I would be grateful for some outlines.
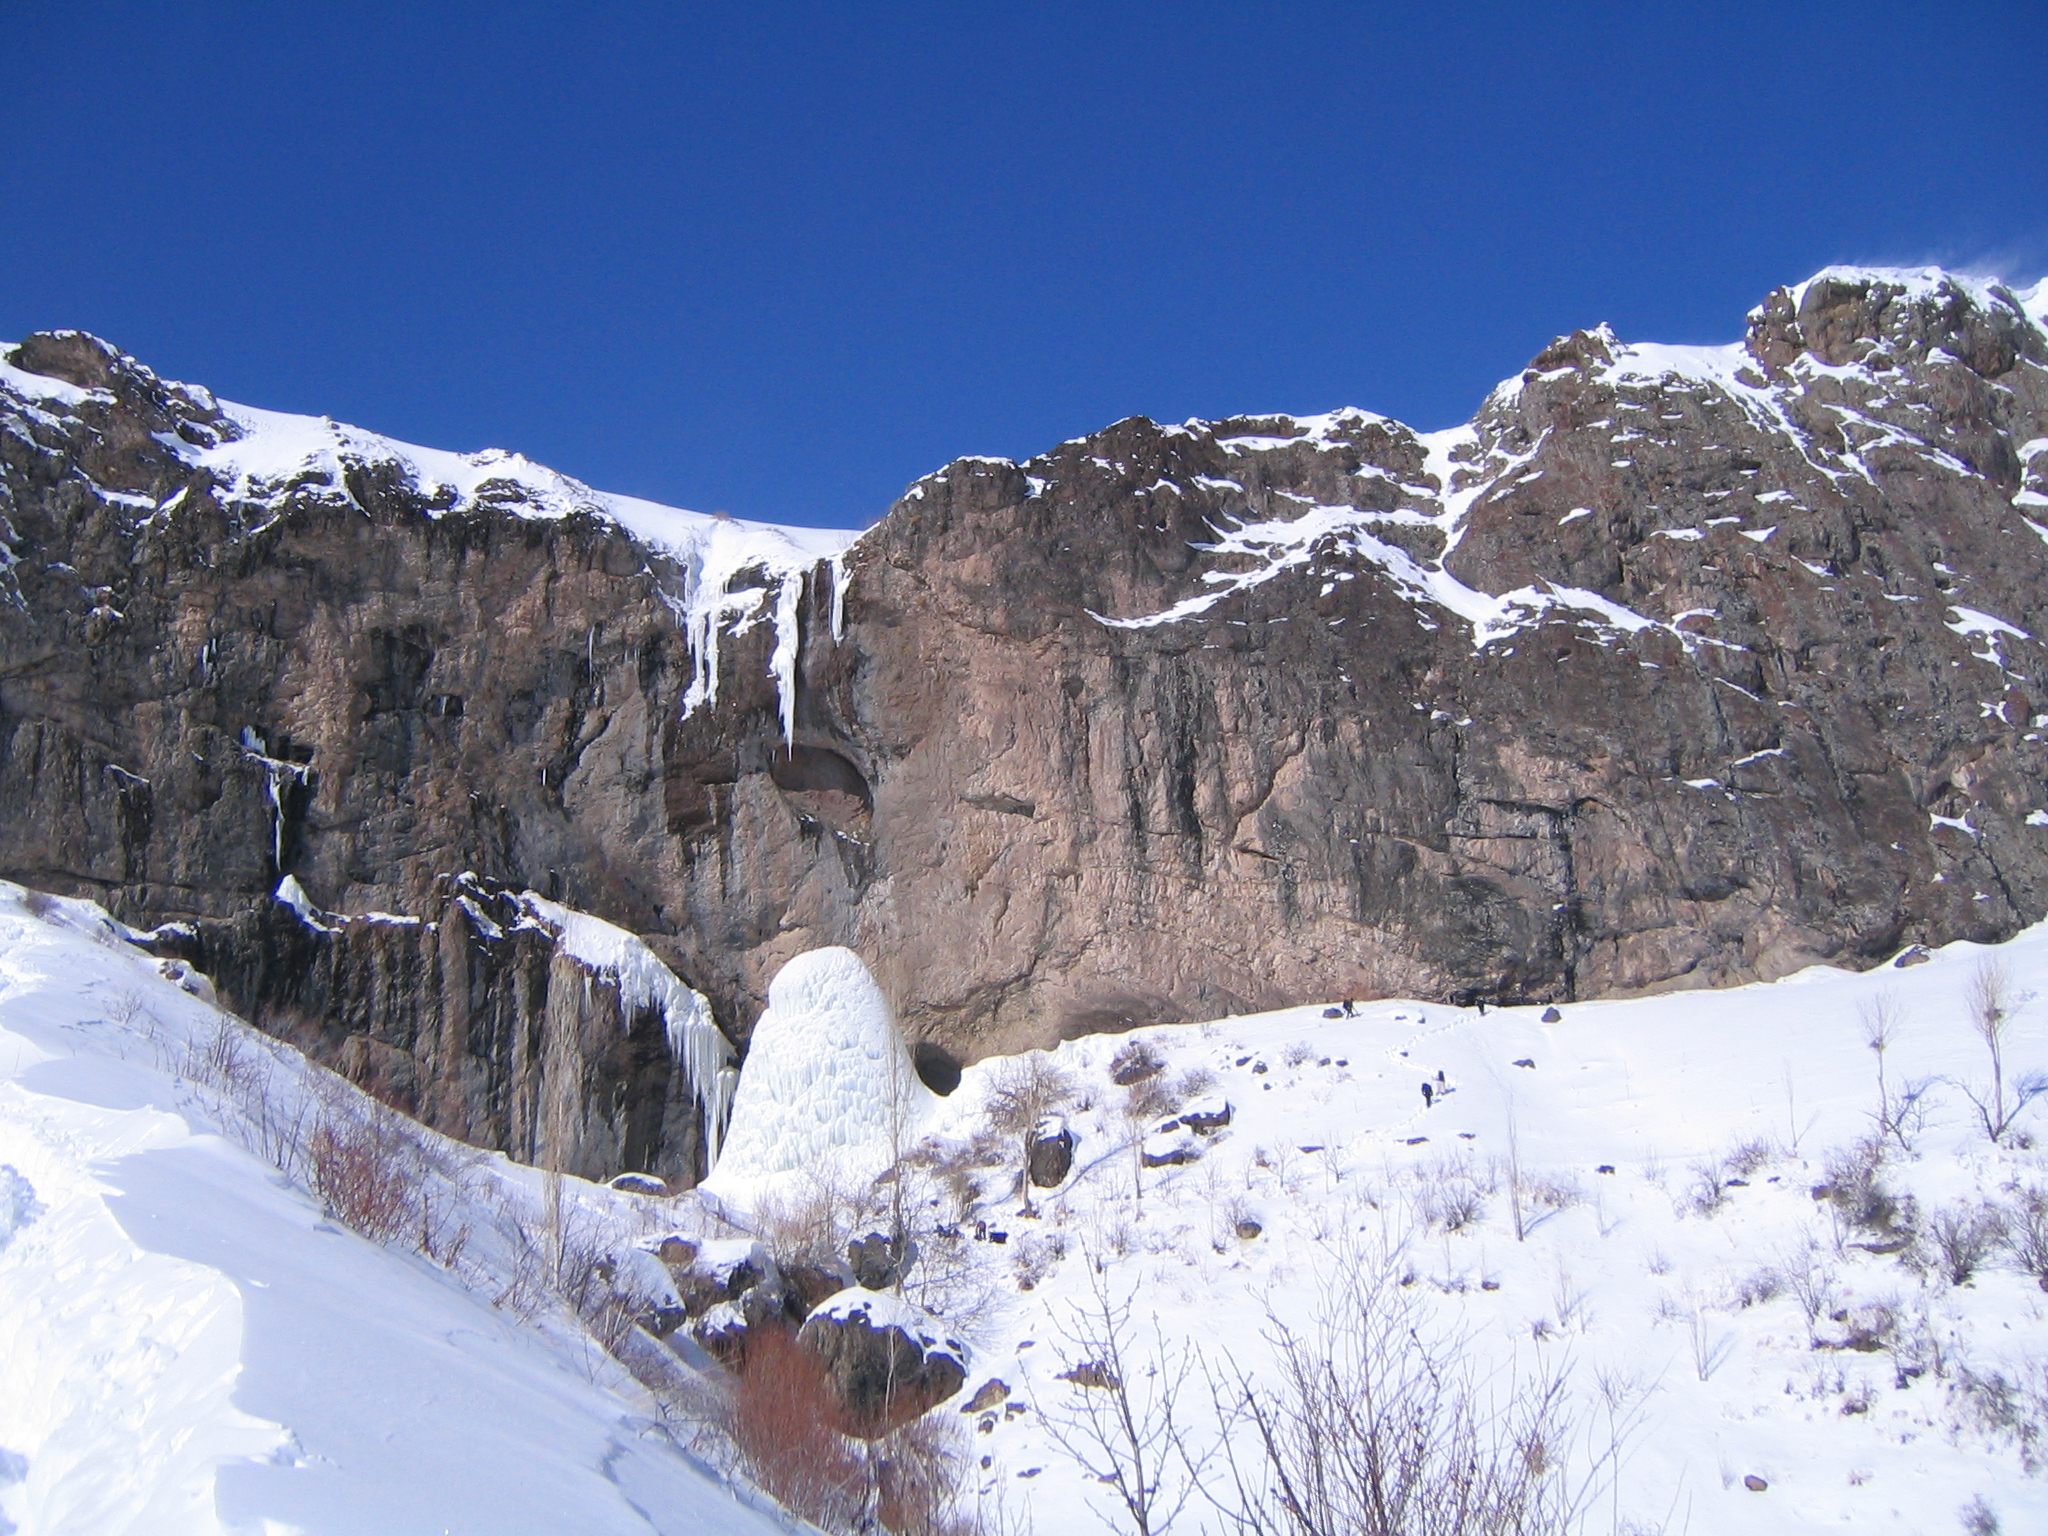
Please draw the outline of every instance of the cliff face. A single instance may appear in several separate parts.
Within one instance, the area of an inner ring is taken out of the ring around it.
[[[459,870],[536,890],[638,932],[742,1034],[781,961],[827,942],[858,948],[916,1036],[963,1056],[1079,1030],[1381,991],[1535,1000],[1754,979],[1823,959],[1866,964],[1909,942],[2002,937],[2048,912],[2048,701],[2037,640],[2047,625],[2048,387],[2043,298],[1930,273],[1833,272],[1770,296],[1732,348],[1628,347],[1604,329],[1561,337],[1462,428],[1425,436],[1366,412],[1164,426],[1132,418],[1024,464],[965,459],[920,482],[844,554],[600,496],[506,456],[432,456],[338,428],[224,407],[76,334],[30,338],[2,373],[0,675],[0,876],[92,895],[136,921],[188,916],[250,928],[285,873],[328,909],[432,915]]]

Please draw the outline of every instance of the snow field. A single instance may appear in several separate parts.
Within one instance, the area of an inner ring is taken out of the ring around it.
[[[948,1413],[1000,1378],[1008,1406],[969,1415],[977,1495],[1060,1532],[1121,1528],[1114,1494],[1062,1449],[1093,1389],[1062,1378],[1099,1346],[1104,1309],[1127,1311],[1121,1346],[1149,1392],[1172,1380],[1181,1437],[1214,1453],[1203,1476],[1218,1488],[1226,1424],[1207,1382],[1239,1373],[1273,1388],[1275,1328],[1306,1338],[1366,1298],[1461,1371],[1477,1399],[1505,1412],[1547,1382],[1564,1382],[1566,1476],[1591,1495],[1580,1530],[1721,1533],[1841,1529],[1952,1533],[1976,1499],[2016,1532],[2048,1521],[2040,1426],[2048,1403],[2048,1292],[1989,1236],[1960,1283],[1950,1268],[1988,1206],[2015,1220],[2030,1190],[2048,1190],[2042,1101],[1994,1147],[1968,1094],[1988,1091],[1989,1060],[1969,1021],[1968,988],[1987,957],[2010,978],[2007,1083],[2048,1058],[2048,926],[1994,949],[1965,944],[1860,976],[1820,967],[1770,985],[1567,1006],[1552,1025],[1534,1008],[1477,1011],[1385,1000],[1332,1020],[1323,1006],[1064,1043],[1048,1055],[1072,1087],[1057,1111],[1080,1140],[1073,1174],[1022,1216],[1015,1138],[990,1131],[989,1106],[1017,1063],[984,1060],[932,1112],[912,1158],[924,1256],[903,1292],[973,1340],[976,1371]],[[1865,1009],[1882,996],[1893,1012],[1884,1065],[1893,1109],[1914,1089],[1921,1097],[1874,1167],[1853,1154],[1876,1130],[1878,1058],[1865,1039]],[[1135,1040],[1155,1052],[1162,1070],[1126,1089],[1110,1077]],[[1232,1117],[1207,1135],[1157,1127],[1188,1107],[1213,1116],[1220,1097]],[[1224,1530],[1219,1514],[1195,1495],[1174,1528]],[[1145,1168],[1136,1152],[1192,1148],[1195,1160]],[[841,1190],[849,1230],[881,1212]],[[746,1072],[730,1144],[748,1134]],[[1870,1189],[1893,1207],[1872,1219]]]
[[[1300,1328],[1313,1318],[1331,1279],[1362,1254],[1494,1383],[1569,1371],[1585,1424],[1601,1417],[1596,1382],[1626,1387],[1639,1415],[1617,1487],[1590,1526],[1708,1533],[1841,1527],[1952,1532],[1961,1507],[1981,1494],[2015,1531],[2048,1517],[2048,1488],[2027,1473],[2027,1420],[2048,1405],[2048,1294],[1993,1248],[1966,1284],[1951,1284],[1929,1252],[1928,1224],[2048,1184],[2048,1159],[2030,1146],[1991,1147],[1961,1084],[1984,1085],[1989,1069],[1964,1001],[1978,956],[1994,953],[2020,993],[2048,994],[2048,931],[2035,929],[1996,952],[1956,944],[1920,966],[1855,975],[1819,968],[1773,985],[1572,1006],[1551,1026],[1532,1008],[1477,1012],[1384,1001],[1331,1021],[1318,1006],[1142,1035],[1184,1082],[1229,1099],[1234,1117],[1196,1163],[1145,1170],[1139,1199],[1108,1064],[1120,1042],[1083,1039],[1051,1053],[1082,1084],[1077,1174],[1034,1222],[1007,1216],[1011,1249],[1064,1239],[1068,1256],[1015,1298],[1006,1350],[984,1343],[982,1366],[1054,1413],[1078,1390],[1060,1381],[1062,1321],[1092,1310],[1086,1254],[1170,1353],[1185,1344],[1257,1370],[1267,1316]],[[1839,1174],[1843,1151],[1872,1133],[1877,1084],[1858,1013],[1878,993],[1891,993],[1900,1023],[1885,1064],[1892,1089],[1928,1081],[1926,1126],[1886,1157],[1877,1181],[1918,1204],[1919,1239],[1899,1253],[1811,1191]],[[1033,1511],[1071,1529],[1103,1504],[1027,1415],[990,1428],[991,1473],[1030,1481]],[[2048,1005],[2033,1000],[2012,1019],[2007,1070],[2048,1065]],[[1000,1063],[980,1063],[944,1112],[963,1128]]]

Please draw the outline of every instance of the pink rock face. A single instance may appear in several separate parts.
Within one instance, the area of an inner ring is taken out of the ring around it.
[[[2039,299],[1940,274],[1835,271],[1770,296],[1729,348],[1632,346],[1603,328],[1565,336],[1489,397],[1467,428],[1424,436],[1363,411],[1163,426],[1135,417],[1025,463],[965,459],[920,482],[833,567],[721,577],[763,597],[717,626],[717,698],[683,709],[706,656],[677,612],[695,568],[592,510],[538,513],[518,476],[436,489],[369,448],[304,482],[230,485],[192,460],[239,429],[219,405],[81,337],[34,337],[0,379],[0,476],[12,563],[0,581],[0,875],[93,895],[135,922],[188,918],[211,945],[223,998],[391,1082],[447,1082],[455,1049],[484,1109],[515,1070],[510,1044],[436,1025],[430,1065],[399,989],[351,983],[363,1006],[306,1017],[253,914],[288,873],[326,910],[434,915],[436,879],[469,868],[640,932],[742,1037],[785,960],[828,943],[859,951],[911,1037],[960,1060],[1085,1031],[1375,993],[1538,1002],[1775,976],[1819,959],[1868,965],[1909,944],[1999,938],[2048,912],[2047,756],[2034,721],[2048,716],[2048,360]],[[663,1082],[604,1092],[644,1108],[688,1094]],[[476,1017],[502,1008],[475,973],[457,991]],[[667,1069],[625,1054],[617,1082]],[[471,1135],[498,1145],[508,1133],[480,1112]]]

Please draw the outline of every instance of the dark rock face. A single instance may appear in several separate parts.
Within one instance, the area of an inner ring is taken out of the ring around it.
[[[1999,939],[2048,912],[2047,662],[2048,524],[2048,334],[2013,293],[1938,275],[1831,273],[1768,298],[1738,348],[1630,348],[1603,328],[1560,338],[1457,431],[1426,436],[1365,412],[1164,426],[1133,418],[1025,464],[966,459],[918,483],[830,572],[713,571],[643,545],[595,510],[537,513],[518,474],[444,489],[374,445],[257,487],[199,463],[241,429],[204,391],[170,385],[88,337],[31,337],[11,365],[74,390],[0,374],[0,875],[104,900],[125,918],[253,925],[253,958],[223,965],[223,1001],[244,1008],[273,941],[270,890],[290,873],[326,908],[434,916],[438,879],[462,870],[547,894],[642,934],[740,1035],[782,960],[826,942],[860,949],[913,1033],[962,1059],[1084,1031],[1376,992],[1537,1002],[1773,976],[1820,959],[1865,965],[1912,943]],[[691,634],[701,582],[762,593]],[[802,638],[784,691],[774,675],[775,611]],[[711,650],[718,690],[684,708]],[[485,1114],[479,1140],[515,1134]]]
[[[211,976],[250,1021],[322,1060],[385,1102],[445,1133],[527,1162],[600,1181],[623,1169],[655,1168],[690,1185],[706,1171],[722,1110],[716,1081],[697,1082],[673,1048],[669,1021],[656,999],[633,996],[616,975],[597,974],[528,914],[516,895],[471,876],[436,882],[430,919],[304,913],[281,901],[260,902],[234,918],[185,921],[158,931],[152,947]]]

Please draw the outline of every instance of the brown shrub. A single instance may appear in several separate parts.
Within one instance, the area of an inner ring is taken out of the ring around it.
[[[828,1529],[848,1529],[864,1504],[867,1480],[864,1458],[832,1425],[836,1407],[823,1363],[785,1328],[765,1327],[749,1329],[733,1394],[731,1437],[752,1480],[790,1510]]]
[[[372,1241],[386,1243],[414,1235],[416,1193],[404,1137],[376,1121],[329,1113],[316,1125],[306,1145],[310,1185],[334,1217]]]

